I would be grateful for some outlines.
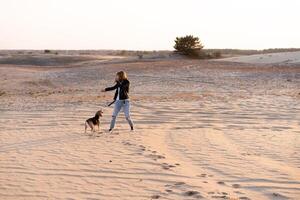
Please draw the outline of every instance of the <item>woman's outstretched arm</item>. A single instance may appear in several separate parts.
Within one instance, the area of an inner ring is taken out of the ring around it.
[[[108,91],[114,90],[117,89],[118,85],[118,84],[117,82],[114,86],[110,87],[108,87],[102,90],[103,92]]]

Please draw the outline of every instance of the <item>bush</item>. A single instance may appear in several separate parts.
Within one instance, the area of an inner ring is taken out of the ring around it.
[[[220,51],[217,51],[213,52],[213,58],[221,58],[222,56]]]
[[[125,50],[121,50],[121,52],[119,53],[121,56],[125,56],[127,52]]]
[[[51,50],[45,49],[47,50],[44,50],[45,55],[46,54],[51,53]]]
[[[184,37],[176,37],[175,42],[174,49],[179,52],[185,55],[187,55],[193,57],[199,57],[204,46],[202,44],[198,37],[195,37],[191,35],[188,35]]]

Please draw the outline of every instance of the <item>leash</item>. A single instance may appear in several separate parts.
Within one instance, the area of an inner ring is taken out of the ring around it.
[[[110,107],[113,103],[114,104],[116,100],[113,101],[106,106]],[[124,104],[126,103],[125,100],[122,100]]]
[[[116,100],[113,101],[107,105],[109,107],[116,102],[114,101]]]

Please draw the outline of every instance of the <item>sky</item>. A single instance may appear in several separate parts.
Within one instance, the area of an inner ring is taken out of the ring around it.
[[[0,0],[0,49],[116,49],[139,50],[173,50],[174,40],[177,36],[193,35],[199,37],[206,48],[228,48],[251,49],[280,48],[300,47],[300,0],[295,0]]]

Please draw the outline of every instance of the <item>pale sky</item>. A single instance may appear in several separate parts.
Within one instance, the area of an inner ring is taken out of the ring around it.
[[[300,47],[300,0],[0,0],[0,49],[121,49],[144,50],[172,50],[175,37],[190,34],[200,37],[206,48],[231,48],[252,49]]]

